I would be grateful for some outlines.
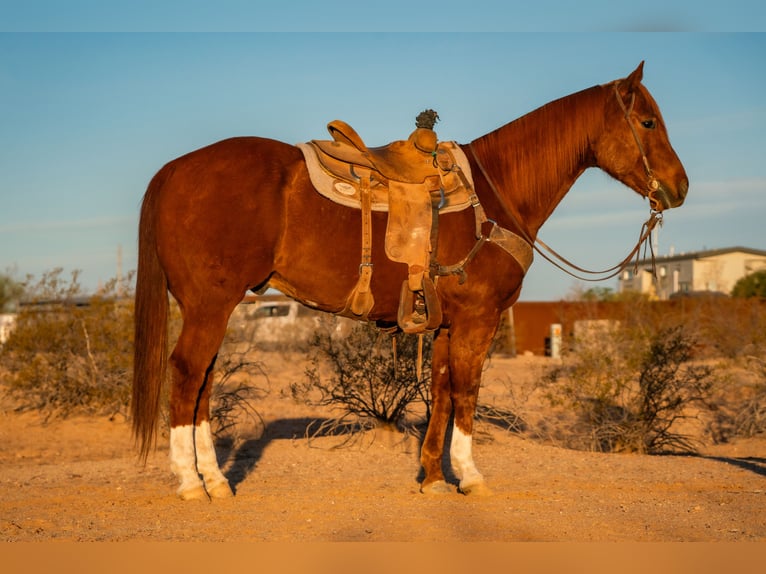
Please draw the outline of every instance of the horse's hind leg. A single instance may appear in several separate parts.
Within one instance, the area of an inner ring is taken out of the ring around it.
[[[209,401],[212,370],[218,350],[225,334],[228,318],[236,302],[222,308],[211,304],[205,307],[183,310],[184,320],[182,330],[171,357],[172,378],[170,402],[170,449],[171,469],[180,482],[177,494],[183,499],[219,498],[233,495],[231,489],[217,462],[209,420]]]

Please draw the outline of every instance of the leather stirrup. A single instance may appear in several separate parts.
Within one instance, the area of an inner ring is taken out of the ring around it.
[[[414,291],[410,288],[409,281],[405,280],[402,284],[397,322],[403,332],[413,334],[437,329],[442,321],[442,312],[435,286],[430,277],[424,275],[421,290]]]

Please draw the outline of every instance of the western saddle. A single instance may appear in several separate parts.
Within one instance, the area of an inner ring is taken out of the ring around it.
[[[487,220],[474,193],[468,160],[455,142],[438,142],[433,127],[439,115],[431,109],[418,114],[415,129],[407,140],[395,141],[383,147],[369,148],[353,128],[341,120],[331,121],[327,127],[332,139],[298,144],[304,155],[312,183],[319,193],[340,204],[361,210],[362,228],[361,260],[358,280],[347,299],[346,306],[339,314],[365,320],[374,304],[370,283],[373,271],[371,217],[371,211],[388,211],[388,219],[385,237],[385,251],[390,260],[407,264],[408,276],[402,283],[397,324],[406,333],[419,333],[438,328],[442,319],[441,305],[436,293],[436,282],[439,275],[457,274],[463,276],[463,268],[483,243],[493,238],[483,234],[481,228]],[[439,214],[466,209],[469,205],[475,209],[477,244],[460,264],[444,267],[437,263],[435,249],[437,243]]]

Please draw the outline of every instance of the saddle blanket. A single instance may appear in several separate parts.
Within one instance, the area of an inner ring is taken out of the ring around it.
[[[303,153],[312,183],[318,192],[325,197],[341,205],[361,210],[361,201],[358,187],[348,181],[332,176],[323,166],[312,143],[298,143],[297,146]],[[439,182],[442,186],[443,204],[438,212],[445,213],[460,211],[471,206],[471,191],[464,186],[460,178],[453,172],[446,172]],[[370,187],[372,202],[372,211],[389,212],[390,198],[389,181],[372,170]],[[451,154],[457,167],[472,187],[473,183],[469,162],[459,145],[454,142],[439,142],[439,148]],[[360,170],[368,169],[361,165]],[[440,188],[437,184],[436,191]]]

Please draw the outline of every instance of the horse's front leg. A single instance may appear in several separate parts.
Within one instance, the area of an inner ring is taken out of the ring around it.
[[[421,450],[421,462],[425,475],[424,479],[421,485],[421,492],[429,494],[438,494],[452,491],[445,481],[442,466],[443,450],[446,430],[452,410],[452,403],[450,397],[449,346],[449,332],[445,329],[441,329],[435,333],[432,349],[431,416],[425,438]]]
[[[451,393],[454,415],[450,453],[451,463],[459,479],[459,490],[465,494],[492,494],[486,485],[483,476],[478,470],[473,460],[472,441],[474,420],[484,362],[496,330],[496,323],[481,321],[472,321],[470,330],[454,329],[450,341],[450,351]]]

